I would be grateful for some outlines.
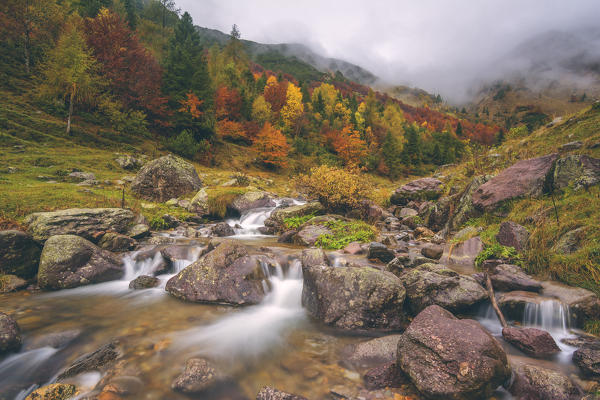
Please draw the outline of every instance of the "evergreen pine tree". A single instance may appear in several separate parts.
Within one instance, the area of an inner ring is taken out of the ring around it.
[[[388,131],[384,139],[382,146],[382,154],[384,162],[389,171],[390,178],[395,179],[399,176],[401,168],[402,163],[401,154],[401,144],[398,138],[389,131]]]
[[[405,156],[409,161],[411,165],[416,166],[421,165],[422,161],[421,143],[420,142],[419,134],[414,126],[408,126],[405,131],[405,136],[407,141],[404,147]]]
[[[137,16],[135,11],[135,7],[134,0],[124,0],[124,5],[126,13],[126,20],[131,30],[135,31],[137,24]]]
[[[439,143],[436,143],[433,150],[432,157],[432,161],[437,165],[442,165],[443,163],[442,156],[440,148]]]
[[[463,135],[463,128],[461,123],[459,121],[457,124],[456,130],[456,134],[457,136],[462,137]]]

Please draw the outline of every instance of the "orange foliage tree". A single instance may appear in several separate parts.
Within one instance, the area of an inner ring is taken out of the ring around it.
[[[281,132],[281,131],[271,126],[270,122],[266,122],[263,127],[254,140],[254,147],[258,154],[258,158],[262,163],[271,168],[285,168],[287,165],[287,158],[290,147],[285,136]]]
[[[233,141],[242,141],[250,144],[250,141],[243,124],[242,123],[226,119],[217,122],[217,126],[216,130],[219,137]]]
[[[241,117],[242,97],[236,89],[230,89],[225,86],[222,86],[217,89],[215,97],[215,110],[217,119],[222,119],[239,120]]]
[[[332,135],[331,142],[336,152],[344,161],[345,165],[350,166],[358,166],[368,153],[366,142],[361,138],[358,131],[354,130],[352,126],[347,125],[338,133]]]
[[[180,101],[180,104],[183,106],[177,111],[186,113],[185,112],[189,113],[192,117],[197,119],[201,117],[203,113],[200,109],[204,101],[199,99],[193,92],[186,93],[186,99]]]

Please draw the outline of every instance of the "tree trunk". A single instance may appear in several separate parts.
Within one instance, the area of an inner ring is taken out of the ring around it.
[[[70,94],[69,105],[68,118],[66,131],[67,135],[70,135],[71,127],[71,122],[73,111],[74,96],[75,90],[75,86],[74,84]]]

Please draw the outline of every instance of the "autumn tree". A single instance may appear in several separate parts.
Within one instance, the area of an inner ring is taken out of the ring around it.
[[[312,100],[313,104],[316,104],[316,108],[317,112],[322,113],[322,116],[327,118],[331,116],[334,110],[335,105],[338,100],[338,92],[333,85],[327,83],[323,83],[318,87],[313,90],[312,96]]]
[[[387,170],[389,177],[393,179],[397,179],[401,171],[402,163],[402,145],[400,140],[392,131],[388,131],[383,142],[381,149],[382,158]]]
[[[101,66],[101,73],[108,81],[114,94],[125,108],[143,109],[158,117],[165,116],[166,112],[165,104],[167,99],[161,93],[162,70],[153,56],[147,51],[121,17],[105,8],[100,11],[96,18],[86,20],[85,29],[88,44]]]
[[[270,121],[272,116],[272,112],[270,104],[265,100],[264,96],[261,95],[256,97],[253,103],[251,116],[252,120],[262,126],[265,122]]]
[[[254,147],[258,154],[258,160],[267,167],[274,168],[283,168],[287,166],[287,158],[290,147],[285,136],[281,132],[281,131],[272,127],[270,123],[266,122],[254,141]]]
[[[359,132],[355,130],[349,125],[342,129],[342,131],[333,138],[332,144],[336,152],[344,161],[345,165],[353,167],[359,165],[367,155],[367,147],[365,141],[361,139]]]
[[[185,99],[180,100],[181,108],[177,111],[190,114],[192,118],[198,119],[202,116],[203,112],[202,113],[201,108],[203,101],[198,98],[194,93],[191,92],[187,94]]]
[[[296,86],[292,83],[289,83],[287,88],[286,97],[286,102],[284,106],[281,110],[281,115],[282,121],[285,127],[290,132],[296,124],[299,118],[304,112],[304,106],[302,100],[302,93],[300,88]]]
[[[272,112],[278,114],[285,104],[287,99],[287,91],[288,81],[282,81],[278,82],[276,77],[270,76],[267,81],[263,94],[266,101],[270,103]]]
[[[224,86],[222,86],[217,89],[215,97],[215,110],[216,118],[219,119],[239,120],[241,118],[242,98],[238,90],[234,89],[230,89]]]
[[[80,29],[76,19],[72,18],[71,23],[67,24],[57,43],[56,47],[51,51],[43,71],[45,79],[40,89],[42,95],[55,98],[60,96],[68,101],[68,112],[66,132],[70,135],[71,129],[71,121],[75,104],[83,102],[92,102],[102,83],[97,75],[97,64],[86,44],[84,36]]]

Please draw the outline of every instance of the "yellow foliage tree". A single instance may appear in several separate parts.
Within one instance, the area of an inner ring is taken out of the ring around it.
[[[313,105],[317,103],[320,95],[324,104],[324,108],[323,112],[327,117],[331,116],[334,111],[335,104],[337,103],[338,92],[333,85],[327,83],[323,83],[318,87],[314,89],[312,95],[311,100]]]
[[[266,122],[271,121],[272,114],[271,105],[265,100],[264,96],[260,95],[253,101],[252,110],[252,120],[258,124],[262,126]]]
[[[298,119],[304,112],[304,106],[303,106],[301,89],[293,84],[294,83],[289,83],[287,88],[286,97],[286,102],[284,106],[281,111],[281,117],[285,128],[291,131],[294,126],[295,126]]]

